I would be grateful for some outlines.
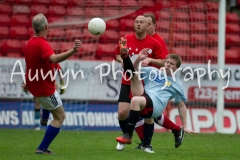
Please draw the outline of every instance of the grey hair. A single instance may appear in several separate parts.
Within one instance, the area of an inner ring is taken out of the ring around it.
[[[40,14],[42,13],[35,15],[33,18],[32,22],[32,26],[36,34],[37,34],[42,30],[44,29],[47,24],[48,26],[48,23],[47,18],[43,15],[45,14]]]

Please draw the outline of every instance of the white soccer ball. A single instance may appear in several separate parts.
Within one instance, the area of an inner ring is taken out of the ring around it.
[[[106,23],[100,18],[94,18],[90,20],[88,24],[88,28],[89,32],[93,35],[100,35],[104,33],[106,29]]]

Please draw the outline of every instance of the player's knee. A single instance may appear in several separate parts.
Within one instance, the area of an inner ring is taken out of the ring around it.
[[[129,113],[129,110],[119,110],[118,113],[118,118],[121,120],[123,120],[127,118]]]
[[[135,109],[137,106],[137,109],[140,103],[139,98],[137,97],[133,97],[131,100],[131,109]]]
[[[128,118],[128,116],[130,109],[130,104],[128,103],[119,103],[118,108],[118,115],[119,119],[125,119],[127,116]]]

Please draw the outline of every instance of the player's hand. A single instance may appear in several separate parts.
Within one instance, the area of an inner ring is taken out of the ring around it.
[[[28,93],[29,90],[28,89],[26,85],[27,84],[22,84],[21,86],[23,91],[26,93]]]
[[[80,40],[76,39],[74,42],[74,47],[73,48],[75,52],[79,50],[78,49],[82,47],[82,42]]]
[[[61,80],[60,81],[60,95],[64,94],[65,93],[65,89],[62,89],[63,85],[64,87],[64,83],[63,79]]]
[[[151,58],[147,58],[142,61],[142,66],[144,67],[148,66],[151,62]]]
[[[189,134],[199,134],[195,131],[193,131],[186,128],[184,128],[184,131]]]
[[[144,49],[140,51],[139,56],[138,57],[140,61],[141,59],[141,61],[147,58],[148,54],[149,48],[144,48]]]

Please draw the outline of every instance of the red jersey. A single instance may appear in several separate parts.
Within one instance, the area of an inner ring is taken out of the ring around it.
[[[57,63],[55,63],[55,69],[57,70],[61,70],[62,69],[60,65]]]
[[[54,76],[54,72],[55,64],[49,61],[50,57],[54,52],[49,44],[45,38],[41,37],[32,37],[28,42],[25,51],[26,73],[26,84],[31,94],[35,97],[39,97],[48,96],[52,95],[55,91],[55,80],[51,80],[51,76],[50,75],[46,76],[48,72],[51,72]],[[38,77],[38,81],[37,79],[31,80],[36,74]],[[29,78],[29,71],[31,76]],[[41,71],[41,69],[43,74],[42,76]],[[45,80],[44,77],[45,77],[47,78]]]
[[[167,46],[165,42],[162,38],[162,36],[161,38],[158,34],[154,33],[156,34],[152,35],[152,37],[161,43],[162,49],[165,54],[166,52],[166,55],[168,55],[168,51]]]
[[[142,40],[138,40],[135,35],[136,34],[131,34],[127,36],[126,35],[127,42],[127,46],[129,50],[129,52],[128,52],[130,57],[134,55],[139,54],[140,51],[145,48],[150,48],[152,51],[152,53],[147,55],[149,58],[160,59],[165,59],[166,55],[167,55],[163,50],[161,46],[160,42],[159,42],[150,36],[148,35],[143,39]],[[126,81],[123,77],[122,79],[122,84],[130,85],[130,81]],[[116,54],[120,55],[120,50],[118,46],[117,45],[116,51],[115,49]],[[149,65],[152,66],[157,67],[151,64]],[[128,79],[127,77],[126,79]]]

